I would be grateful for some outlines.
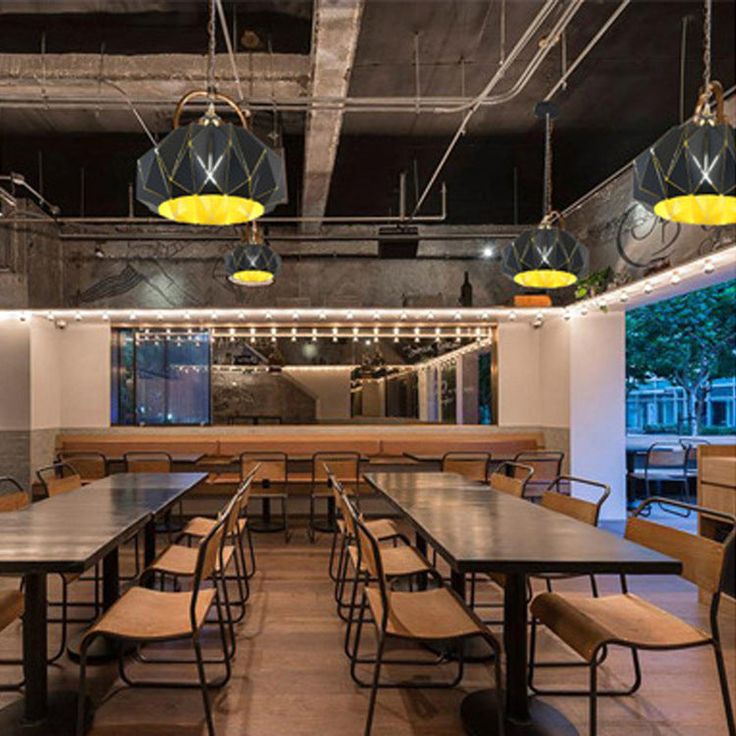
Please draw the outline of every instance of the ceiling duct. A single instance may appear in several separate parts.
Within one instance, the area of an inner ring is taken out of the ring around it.
[[[384,227],[378,228],[378,255],[380,259],[416,259],[419,242],[419,236],[418,227],[414,226],[397,225],[399,226]]]

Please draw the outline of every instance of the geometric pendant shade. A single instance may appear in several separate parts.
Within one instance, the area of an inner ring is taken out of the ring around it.
[[[281,258],[263,239],[251,226],[250,237],[250,242],[238,244],[225,260],[225,266],[229,282],[239,286],[252,287],[267,286],[272,284],[281,267]]]
[[[706,225],[725,225],[736,223],[736,146],[734,142],[734,129],[726,122],[705,121],[696,117],[692,120],[672,128],[652,146],[634,160],[634,198],[663,219],[684,223]]]
[[[562,216],[552,208],[552,122],[558,113],[557,107],[549,101],[542,101],[535,108],[535,114],[545,122],[544,191],[544,205],[542,221],[537,227],[523,232],[509,245],[504,250],[502,257],[502,272],[520,286],[527,288],[552,289],[567,287],[577,282],[579,277],[587,274],[589,256],[587,247],[556,223],[562,224]]]
[[[158,215],[179,222],[203,225],[230,225],[252,221],[286,201],[287,195],[284,159],[247,129],[224,121],[215,113],[212,105],[202,118],[185,126],[177,127],[179,113],[184,99],[177,109],[174,130],[137,161],[137,199]]]
[[[529,288],[552,289],[565,287],[574,284],[580,276],[588,272],[588,249],[571,234],[563,229],[542,223],[538,228],[522,232],[504,251],[502,261],[503,272],[521,286]]]

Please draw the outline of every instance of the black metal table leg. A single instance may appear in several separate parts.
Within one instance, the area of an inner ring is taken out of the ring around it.
[[[506,736],[574,736],[579,732],[561,713],[551,706],[536,699],[530,701],[527,686],[527,610],[526,579],[523,574],[508,574],[506,578],[504,612],[504,645],[506,656]],[[499,705],[496,690],[489,689],[475,692],[465,697],[461,706],[461,715],[465,732],[471,736],[497,736],[497,713]]]
[[[72,736],[75,732],[77,696],[77,691],[62,691],[49,693],[47,671],[47,575],[43,572],[25,574],[24,592],[25,604],[23,619],[23,669],[25,680],[25,697],[14,701],[0,712],[0,735],[5,736]],[[89,718],[93,710],[88,707]]]
[[[144,528],[144,568],[150,566],[156,558],[156,526],[155,519],[151,519],[146,524]]]
[[[47,579],[44,573],[25,575],[25,607],[23,617],[23,666],[25,681],[25,703],[24,720],[30,723],[42,721],[47,717],[47,684]]]

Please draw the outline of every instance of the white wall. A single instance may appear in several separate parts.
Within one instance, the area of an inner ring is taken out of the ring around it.
[[[626,514],[625,463],[626,432],[625,425],[625,315],[621,313],[608,313],[576,318],[570,322],[570,445],[572,474],[596,479],[611,484],[611,495],[602,508],[601,519],[624,519]]]
[[[31,429],[40,429],[59,428],[61,424],[61,402],[62,376],[60,368],[60,338],[62,333],[51,323],[44,319],[34,318],[30,330]]]
[[[350,376],[352,368],[348,366],[322,367],[293,367],[284,368],[284,373],[306,388],[309,392],[317,398],[317,420],[342,419],[349,419],[351,415],[350,390]]]
[[[570,420],[570,323],[562,320],[556,320],[546,324],[539,332],[540,350],[539,354],[541,409],[539,424],[545,427],[568,427]]]
[[[30,383],[30,322],[22,323],[11,317],[0,322],[0,430],[29,430],[31,416]]]
[[[541,329],[535,329],[528,324],[506,322],[498,326],[498,426],[540,426],[542,417],[542,386],[540,368],[540,336],[550,325],[546,325]]]
[[[61,426],[67,428],[108,427],[110,423],[111,361],[111,337],[109,325],[70,325],[59,335],[59,365],[61,376],[61,393],[60,410]]]

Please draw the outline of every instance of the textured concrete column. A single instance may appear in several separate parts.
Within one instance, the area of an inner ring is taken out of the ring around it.
[[[312,46],[312,95],[316,97],[341,97],[347,93],[361,22],[364,0],[315,0],[314,27]],[[315,106],[307,117],[305,144],[305,164],[302,206],[302,215],[321,218],[325,212],[342,125],[343,109],[321,109]],[[319,223],[306,223],[303,228],[307,231],[313,231],[319,228]]]

